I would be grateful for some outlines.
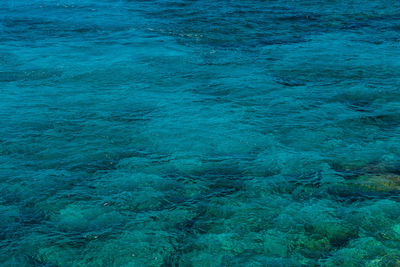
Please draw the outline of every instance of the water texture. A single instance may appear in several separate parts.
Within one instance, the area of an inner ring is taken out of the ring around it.
[[[85,0],[6,0],[0,2],[0,266],[353,266],[400,266],[400,2],[393,0],[303,0],[262,1],[168,0]]]

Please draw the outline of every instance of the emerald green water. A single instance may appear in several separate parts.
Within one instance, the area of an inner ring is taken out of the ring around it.
[[[400,46],[400,4],[396,1],[323,1],[317,0],[295,1],[129,1],[125,0],[51,1],[8,0],[0,2],[0,266],[332,266],[400,266]]]

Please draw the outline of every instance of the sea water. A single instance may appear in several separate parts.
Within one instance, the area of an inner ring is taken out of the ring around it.
[[[145,0],[2,0],[0,4],[0,266],[308,266],[400,266],[400,1],[328,0],[237,1]]]

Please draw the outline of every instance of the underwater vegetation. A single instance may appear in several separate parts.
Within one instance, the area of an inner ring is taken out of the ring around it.
[[[0,266],[278,266],[362,266],[375,267],[400,266],[400,2],[371,0],[233,1],[68,0],[0,1]]]

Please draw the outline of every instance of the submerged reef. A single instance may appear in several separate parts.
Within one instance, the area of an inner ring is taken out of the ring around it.
[[[30,262],[34,265],[68,266],[72,263],[81,266],[240,266],[250,263],[259,266],[398,266],[400,259],[398,247],[400,240],[400,207],[398,203],[400,176],[394,173],[385,173],[382,166],[376,171],[369,165],[362,168],[348,168],[340,171],[322,163],[318,171],[297,175],[293,174],[255,175],[249,171],[249,161],[244,168],[231,158],[216,161],[165,159],[150,161],[147,157],[127,157],[118,163],[116,170],[95,172],[96,179],[84,181],[70,188],[66,187],[57,195],[46,197],[39,201],[19,200],[25,203],[16,208],[7,203],[7,197],[11,198],[11,192],[3,197],[2,214],[8,214],[8,220],[2,220],[2,228],[15,230],[3,232],[3,239],[19,241],[7,246],[25,253],[11,258],[3,258],[4,262],[10,265]]]

